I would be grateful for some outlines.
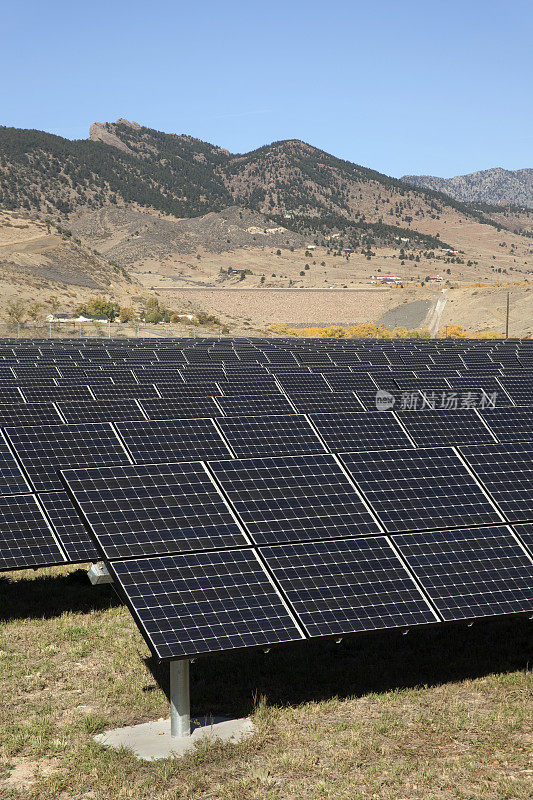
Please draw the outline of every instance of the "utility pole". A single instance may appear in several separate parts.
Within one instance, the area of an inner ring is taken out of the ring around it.
[[[509,322],[510,300],[510,293],[508,290],[507,294],[506,315],[506,321],[505,338],[507,339],[509,336]]]

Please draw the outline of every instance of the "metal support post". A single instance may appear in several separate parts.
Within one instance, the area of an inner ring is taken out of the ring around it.
[[[189,678],[189,660],[170,661],[170,695],[171,717],[171,738],[190,736],[190,701]]]
[[[111,320],[108,320],[108,337],[110,340],[111,336]]]

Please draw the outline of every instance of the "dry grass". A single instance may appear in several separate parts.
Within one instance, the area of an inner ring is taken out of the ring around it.
[[[193,713],[199,716],[254,713],[257,732],[243,745],[206,745],[184,759],[148,763],[137,761],[130,753],[107,750],[93,742],[92,733],[168,715],[164,672],[154,664],[128,612],[118,604],[110,587],[91,588],[82,570],[57,568],[0,577],[0,686],[2,705],[0,728],[0,797],[4,800],[178,800],[345,800],[529,800],[531,796],[531,675],[527,672],[530,622],[524,619],[411,631],[408,636],[387,633],[355,638],[340,645],[324,643],[274,650],[269,654],[247,652],[198,660],[191,669]]]

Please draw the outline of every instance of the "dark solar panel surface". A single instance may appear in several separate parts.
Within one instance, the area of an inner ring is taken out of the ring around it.
[[[68,424],[83,424],[101,422],[116,422],[122,420],[143,420],[144,416],[139,406],[133,398],[120,399],[103,401],[95,401],[82,403],[66,402],[58,403],[59,410]]]
[[[274,587],[251,550],[234,550],[219,552],[168,556],[140,560],[114,562],[113,569],[141,629],[155,654],[162,659],[176,659],[219,651],[277,644],[299,640],[303,637]]]
[[[234,547],[249,544],[201,463],[174,463],[176,464],[147,465],[80,470],[65,470],[64,476],[70,490],[83,512],[106,558],[110,560],[186,551]]]
[[[57,563],[64,563],[65,559],[43,514],[36,501],[35,497],[31,495],[20,495],[9,497],[0,497],[0,570],[9,570],[45,566]]]
[[[69,561],[75,562],[92,561],[98,561],[100,557],[98,551],[79,516],[67,492],[58,491],[40,494],[39,499],[49,518]]]
[[[307,392],[305,393],[290,394],[290,399],[298,412],[306,414],[310,413],[345,412],[360,412],[365,411],[353,392]]]
[[[224,414],[228,416],[240,415],[271,414],[290,414],[295,413],[295,410],[285,395],[279,393],[273,394],[268,393],[260,394],[238,395],[229,395],[216,397],[216,402]]]
[[[363,411],[358,413],[312,414],[310,418],[329,450],[336,453],[349,450],[397,449],[413,446],[392,412],[369,412]]]
[[[431,410],[398,412],[398,417],[415,443],[417,447],[433,447],[465,444],[487,444],[494,443],[494,438],[474,409],[453,409],[447,410]]]
[[[345,634],[363,631],[435,622],[435,615],[385,537],[377,536],[372,538],[300,543],[261,548],[260,552],[279,583],[310,637]]]
[[[533,442],[518,442],[505,444],[495,444],[484,446],[466,446],[459,449],[474,473],[497,504],[507,520],[514,522],[533,520]]]
[[[59,475],[59,470],[77,466],[82,467],[101,465],[110,465],[130,463],[126,453],[109,422],[99,424],[34,426],[7,428],[6,433],[18,457],[22,463],[36,491],[41,492],[60,490],[64,488]]]
[[[397,535],[392,537],[409,567],[421,584],[445,621],[530,611],[533,607],[533,562],[525,553],[506,525],[496,527],[438,531]]]
[[[272,455],[313,453],[324,451],[324,447],[304,416],[295,414],[291,415],[233,417],[221,418],[216,421],[225,437],[238,458],[271,456]]]
[[[10,450],[2,433],[0,431],[0,496],[4,496],[16,494],[23,494],[30,491],[29,487],[16,460]]]
[[[0,405],[0,427],[24,425],[39,425],[56,424],[62,421],[59,413],[52,403],[26,403],[22,402],[14,403],[8,403]]]
[[[256,544],[270,544],[345,536],[357,536],[379,533],[379,528],[367,510],[361,498],[333,457],[327,454],[210,462],[210,468]]]
[[[502,520],[452,448],[426,448],[415,450],[391,451],[377,451],[343,454],[341,458],[387,532],[418,530],[497,523]]]
[[[500,442],[511,442],[519,440],[533,440],[533,406],[529,408],[513,407],[487,409],[480,412],[482,417]]]
[[[116,427],[136,463],[145,463],[217,459],[230,457],[232,454],[213,423],[211,419],[183,419],[181,420],[171,420],[117,423]]]

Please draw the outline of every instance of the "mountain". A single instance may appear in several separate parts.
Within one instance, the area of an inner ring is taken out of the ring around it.
[[[186,135],[167,134],[121,119],[114,123],[93,123],[88,140],[73,141],[40,131],[0,128],[0,206],[11,211],[26,210],[57,218],[61,224],[87,211],[112,206],[154,210],[177,218],[196,217],[237,205],[266,215],[273,223],[289,228],[306,237],[313,236],[322,241],[324,237],[339,232],[346,246],[396,245],[401,238],[417,247],[434,248],[446,242],[432,223],[448,210],[487,224],[497,224],[482,211],[464,205],[426,188],[410,187],[398,180],[333,156],[299,140],[276,142],[245,154],[231,154],[227,150]]]
[[[431,189],[448,195],[458,201],[470,203],[484,203],[494,205],[512,205],[533,208],[533,169],[524,169],[513,171],[508,171],[501,168],[495,168],[446,179],[430,176],[424,176],[404,175],[401,180],[415,187]]]

